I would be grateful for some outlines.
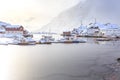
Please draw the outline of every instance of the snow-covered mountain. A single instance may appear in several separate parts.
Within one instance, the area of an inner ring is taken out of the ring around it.
[[[95,21],[93,20],[96,18],[98,22],[107,23],[111,23],[120,24],[120,4],[119,6],[120,0],[86,0],[83,2],[81,2],[72,8],[66,11],[65,11],[56,17],[48,24],[44,26],[39,30],[44,31],[49,31],[47,30],[51,29],[51,31],[56,32],[60,32],[64,30],[70,29],[75,27],[79,27],[81,23],[81,19],[83,21],[83,25],[84,23],[85,25],[90,23]]]

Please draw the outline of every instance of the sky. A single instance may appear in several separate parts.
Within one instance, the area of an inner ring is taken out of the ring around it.
[[[0,21],[8,22],[9,23],[14,24],[18,24],[22,25],[26,28],[30,30],[34,30],[39,29],[43,26],[49,23],[51,20],[62,12],[76,5],[81,1],[79,0],[0,0]]]

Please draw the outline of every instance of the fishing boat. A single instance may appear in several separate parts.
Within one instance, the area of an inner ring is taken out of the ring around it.
[[[58,42],[63,43],[85,43],[86,41],[73,38],[74,37],[63,37],[62,39],[58,40]]]
[[[0,42],[0,45],[8,45],[8,43],[6,42]]]
[[[37,42],[30,37],[24,38],[26,37],[18,37],[14,39],[13,40],[11,43],[8,44],[19,45],[35,45],[36,43]]]
[[[43,35],[41,39],[39,41],[40,44],[52,44],[50,43],[54,42],[55,39],[51,36],[49,35]]]
[[[64,37],[57,41],[60,43],[83,43],[87,42],[83,40],[79,40],[75,35],[72,35],[70,31],[66,32],[63,32],[62,36]]]

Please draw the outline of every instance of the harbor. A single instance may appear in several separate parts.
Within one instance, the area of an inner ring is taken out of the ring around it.
[[[1,0],[0,3],[0,43],[0,80],[120,80],[120,0]]]
[[[0,44],[3,45],[29,45],[44,44],[61,43],[84,43],[88,42],[83,38],[92,38],[96,40],[97,41],[118,41],[120,38],[120,31],[119,33],[120,28],[119,25],[115,24],[109,23],[104,24],[95,22],[93,23],[91,23],[87,26],[82,25],[84,24],[79,25],[81,26],[77,28],[73,28],[72,30],[68,30],[64,31],[61,33],[60,34],[56,33],[53,34],[53,32],[46,32],[48,33],[42,32],[43,33],[37,32],[33,33],[24,28],[22,25],[15,25],[3,22],[0,22]],[[37,38],[36,36],[37,34]]]

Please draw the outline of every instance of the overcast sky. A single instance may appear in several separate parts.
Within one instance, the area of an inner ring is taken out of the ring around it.
[[[30,29],[36,29],[50,22],[52,19],[63,11],[67,10],[69,8],[74,6],[80,2],[80,0],[0,0],[0,21],[3,21],[8,22],[14,24],[21,24],[25,26]]]

